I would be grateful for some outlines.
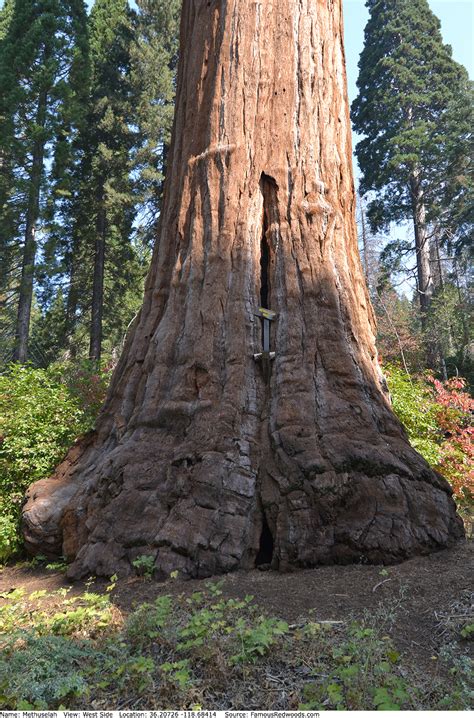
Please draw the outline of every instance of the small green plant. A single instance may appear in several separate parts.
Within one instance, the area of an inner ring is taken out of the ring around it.
[[[319,665],[314,670],[322,678],[305,686],[303,692],[304,702],[300,706],[300,710],[367,710],[371,708],[378,710],[400,710],[407,705],[410,699],[405,681],[399,674],[397,666],[400,656],[389,641],[378,638],[375,629],[355,623],[348,630],[346,639],[340,642],[330,644],[322,654]]]
[[[224,584],[223,580],[215,582],[206,582],[205,586],[210,596],[216,598],[222,595],[223,591],[222,590]]]
[[[184,659],[182,660],[170,663],[170,662],[165,663],[160,666],[162,672],[181,689],[185,689],[191,681],[191,673],[188,659]]]
[[[466,640],[473,640],[474,638],[474,623],[471,622],[464,625],[460,632],[461,637]]]
[[[157,639],[162,633],[170,617],[172,606],[172,601],[171,596],[168,595],[159,597],[153,604],[146,603],[137,608],[128,618],[125,624],[125,632],[128,639],[133,643],[138,645],[142,645],[148,641]]]
[[[472,710],[474,695],[472,677],[474,673],[474,662],[471,656],[459,654],[458,644],[450,643],[441,648],[440,655],[446,665],[450,665],[450,689],[441,699],[436,707],[439,710]]]
[[[155,571],[155,558],[150,555],[141,555],[135,559],[132,563],[138,574],[143,576],[148,579],[151,580]]]
[[[80,696],[85,697],[88,691],[88,683],[80,667],[84,662],[93,660],[92,647],[85,644],[77,644],[62,636],[37,636],[32,633],[24,633],[21,640],[13,640],[3,648],[0,658],[0,708],[14,710],[33,709],[37,710],[56,709],[70,700]]]
[[[213,633],[225,628],[226,623],[223,619],[223,610],[214,607],[212,608],[203,608],[191,615],[186,625],[178,633],[179,641],[177,645],[177,650],[183,652],[195,648],[203,646],[211,637]]]
[[[261,617],[256,626],[249,626],[243,617],[237,621],[236,628],[237,637],[240,643],[240,651],[229,659],[231,664],[256,662],[257,658],[265,655],[270,647],[275,643],[277,639],[288,633],[289,629],[288,624],[280,619]]]
[[[51,571],[62,572],[64,573],[67,569],[67,564],[66,560],[63,558],[59,560],[59,561],[47,563],[45,567],[47,570]]]

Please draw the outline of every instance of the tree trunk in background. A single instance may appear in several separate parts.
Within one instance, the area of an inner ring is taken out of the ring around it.
[[[434,284],[430,261],[430,245],[426,221],[426,210],[424,202],[424,194],[419,171],[415,170],[410,177],[410,186],[415,239],[415,246],[417,265],[417,288],[420,304],[422,329],[424,333],[424,340],[427,365],[434,369],[438,369],[438,353],[436,340],[430,336],[429,327],[429,313],[434,292]]]
[[[417,280],[422,322],[423,328],[426,328],[427,316],[430,306],[434,290],[434,286],[430,263],[430,246],[427,232],[426,219],[426,213],[423,196],[423,191],[418,173],[414,172],[410,178],[410,185],[412,200],[414,229],[415,237],[415,246],[417,262]]]
[[[94,436],[72,450],[52,479],[33,484],[24,513],[24,534],[30,552],[63,553],[73,562],[68,575],[128,573],[136,556],[150,554],[163,576],[176,569],[189,576],[203,576],[267,562],[276,568],[356,561],[394,561],[449,545],[463,534],[449,487],[411,447],[384,394],[374,341],[374,320],[358,255],[340,0],[267,0],[263,4],[239,0],[184,0],[177,105],[160,232],[147,282],[143,307],[129,335]],[[263,300],[279,315],[272,326],[271,349],[275,354],[267,384],[263,367],[269,363],[253,360],[262,350],[261,321],[255,315]]]
[[[28,355],[28,345],[33,294],[33,287],[37,246],[36,241],[36,230],[39,214],[40,192],[44,160],[45,140],[40,136],[33,143],[31,173],[29,179],[29,193],[25,224],[25,242],[23,250],[22,269],[20,284],[15,337],[14,360],[22,363],[26,362]],[[47,104],[47,91],[42,91],[39,96],[36,119],[36,123],[39,128],[43,129],[45,125]]]
[[[362,196],[359,193],[357,197],[360,214],[360,226],[362,238],[362,244],[363,252],[362,261],[365,279],[366,279],[367,286],[370,290],[371,285],[371,281],[369,265],[370,264],[369,255],[369,245],[367,231],[365,212],[365,208]]]
[[[98,211],[96,225],[96,235],[94,261],[93,288],[92,301],[90,338],[89,359],[96,363],[100,362],[101,357],[102,339],[102,325],[104,293],[105,252],[106,238],[106,215],[104,195],[104,186],[102,180],[99,184],[100,188],[98,192]]]

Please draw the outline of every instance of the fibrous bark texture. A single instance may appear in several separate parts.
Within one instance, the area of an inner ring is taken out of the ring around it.
[[[159,237],[147,283],[143,308],[129,335],[95,434],[75,448],[53,478],[33,485],[24,512],[24,536],[31,552],[64,553],[72,562],[70,576],[128,572],[139,554],[153,555],[158,571],[200,576],[267,563],[278,569],[346,561],[394,561],[447,546],[463,534],[449,487],[410,446],[390,407],[376,357],[373,317],[358,256],[340,0],[184,0],[177,109]],[[272,362],[253,358],[262,351],[262,320],[255,315],[262,304],[278,313],[271,327]]]

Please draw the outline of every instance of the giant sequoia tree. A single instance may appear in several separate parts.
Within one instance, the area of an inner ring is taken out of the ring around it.
[[[143,307],[130,333],[95,432],[73,448],[53,478],[33,485],[24,512],[24,536],[31,552],[64,553],[72,562],[70,576],[128,571],[137,555],[150,554],[161,572],[177,569],[194,577],[267,562],[276,568],[358,560],[391,561],[445,547],[463,534],[449,487],[410,446],[389,405],[375,354],[373,317],[357,252],[349,122],[344,67],[341,1],[284,0],[250,3],[245,0],[184,0],[176,114],[159,236],[147,282]],[[261,306],[274,310],[269,351],[262,352],[262,321],[257,314]]]

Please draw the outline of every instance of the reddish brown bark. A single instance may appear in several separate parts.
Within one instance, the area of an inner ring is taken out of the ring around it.
[[[131,330],[94,438],[76,463],[64,465],[52,479],[32,486],[24,514],[24,534],[30,551],[62,550],[73,561],[69,575],[127,573],[138,554],[152,555],[160,572],[180,569],[185,575],[202,576],[268,561],[276,568],[354,561],[394,561],[449,545],[463,534],[449,487],[409,445],[404,432],[391,411],[376,357],[373,319],[357,249],[349,119],[345,77],[340,0],[212,0],[184,0],[177,106],[160,232],[141,313]],[[276,353],[268,383],[254,355],[262,350],[261,325],[255,314],[263,298],[279,316],[272,326],[272,351]]]

